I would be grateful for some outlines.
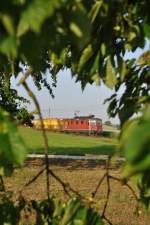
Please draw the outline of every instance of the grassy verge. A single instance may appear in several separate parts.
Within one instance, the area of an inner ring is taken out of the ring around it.
[[[117,144],[117,140],[113,138],[96,137],[98,138],[93,137],[79,136],[71,134],[56,133],[52,132],[47,132],[48,139],[50,148],[49,149],[49,153],[54,154],[64,154],[75,155],[96,154],[112,154]],[[33,129],[31,128],[26,128],[22,127],[18,129],[30,153],[43,153],[43,140],[41,132]]]

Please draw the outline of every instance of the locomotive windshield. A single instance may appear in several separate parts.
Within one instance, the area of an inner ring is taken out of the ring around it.
[[[96,120],[89,120],[89,123],[93,125],[96,125]]]
[[[102,123],[103,122],[99,119],[96,121],[98,122],[96,123],[101,125]]]

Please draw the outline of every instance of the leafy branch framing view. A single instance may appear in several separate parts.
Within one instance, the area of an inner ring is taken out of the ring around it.
[[[99,225],[103,224],[102,219],[109,224],[112,224],[105,214],[106,210],[109,205],[109,198],[111,189],[110,180],[115,180],[123,183],[132,193],[137,201],[144,203],[149,213],[150,205],[149,191],[150,189],[149,174],[150,170],[150,128],[150,51],[148,47],[150,36],[150,3],[144,0],[140,1],[110,0],[112,1],[103,0],[91,1],[34,0],[30,1],[22,0],[8,0],[0,3],[0,115],[0,193],[0,205],[1,213],[0,224],[22,224],[20,212],[28,206],[32,207],[36,212],[36,222],[33,224],[77,224],[77,220],[84,224],[93,224]],[[116,92],[107,101],[109,102],[108,113],[111,117],[119,116],[121,127],[121,133],[119,139],[119,144],[116,151],[118,156],[122,155],[126,158],[123,168],[123,177],[122,179],[109,175],[109,158],[106,167],[106,172],[99,182],[93,194],[95,196],[102,182],[106,179],[107,187],[106,199],[103,211],[100,216],[91,209],[92,203],[84,198],[75,190],[61,179],[50,169],[48,157],[48,140],[45,131],[39,104],[34,93],[30,88],[27,79],[30,75],[34,83],[39,90],[45,86],[48,90],[53,98],[53,89],[57,83],[57,76],[58,72],[66,68],[70,69],[72,76],[75,76],[76,82],[80,82],[83,90],[88,83],[99,85],[103,83],[109,88]],[[40,202],[32,201],[29,205],[26,202],[21,194],[17,207],[11,199],[10,194],[6,191],[4,183],[4,176],[11,175],[15,166],[22,166],[26,156],[26,148],[17,130],[16,124],[31,124],[32,117],[23,105],[27,103],[27,100],[19,96],[16,90],[11,88],[11,79],[13,76],[21,78],[18,84],[23,86],[35,105],[36,110],[40,118],[41,122],[45,153],[45,167],[32,179],[24,187],[24,188],[32,183],[46,170],[46,180],[47,200]],[[51,197],[50,192],[50,175],[60,183],[68,196],[72,198],[71,192],[78,197],[70,199],[65,207],[57,198]],[[140,192],[140,198],[136,196],[136,193],[128,183],[128,178],[135,179]],[[133,59],[126,59],[125,55],[135,51],[139,48],[143,49],[143,54]],[[48,77],[51,77],[51,83],[48,82]],[[123,92],[120,98],[120,89]]]

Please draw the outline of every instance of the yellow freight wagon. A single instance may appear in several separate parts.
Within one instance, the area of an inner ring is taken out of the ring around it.
[[[54,130],[60,130],[61,129],[61,125],[60,124],[59,119],[55,118],[50,118],[52,119],[44,119],[43,123],[44,121],[44,125],[45,129]]]
[[[45,129],[50,130],[59,130],[57,131],[61,130],[62,127],[59,119],[55,118],[46,118],[48,119],[43,119],[44,127]],[[35,120],[34,119],[33,124],[36,129],[41,129],[41,124],[40,120]]]

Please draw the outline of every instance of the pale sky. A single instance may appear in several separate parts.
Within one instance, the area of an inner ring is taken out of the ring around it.
[[[80,83],[75,83],[75,78],[72,78],[69,70],[66,70],[59,73],[57,78],[58,82],[57,81],[57,86],[54,90],[55,99],[53,99],[45,88],[40,91],[37,91],[30,77],[28,80],[28,83],[36,95],[41,107],[42,112],[44,117],[56,117],[60,118],[73,117],[75,111],[79,111],[78,114],[82,116],[82,115],[86,115],[93,114],[98,117],[104,121],[109,119],[106,112],[107,106],[103,104],[104,100],[114,92],[106,88],[103,84],[100,86],[96,86],[95,84],[91,85],[88,84],[83,92],[82,92]],[[19,93],[23,96],[28,98],[28,97],[25,91],[22,87],[17,88]],[[34,107],[32,102],[28,107],[29,111],[33,111]],[[13,87],[16,87],[17,80],[13,79]],[[111,122],[118,123],[117,118]]]
[[[39,101],[42,111],[43,117],[56,117],[60,118],[73,117],[76,110],[80,116],[85,115],[93,114],[97,117],[102,118],[103,122],[109,119],[113,124],[118,124],[119,122],[118,118],[112,119],[108,117],[106,110],[108,106],[103,104],[104,100],[112,95],[113,91],[107,88],[102,84],[99,86],[94,85],[96,84],[90,85],[88,84],[82,93],[80,83],[75,83],[75,79],[71,77],[70,70],[61,71],[58,75],[58,79],[57,86],[54,91],[55,97],[53,100],[45,88],[38,92],[32,82],[31,78],[27,79],[30,86],[35,93]],[[126,54],[125,59],[139,56],[143,52],[139,48],[134,54],[128,53]],[[28,97],[25,91],[22,87],[16,88],[21,96]],[[32,101],[28,106],[28,110],[33,111],[34,109]],[[13,79],[12,85],[15,89],[17,80]]]

